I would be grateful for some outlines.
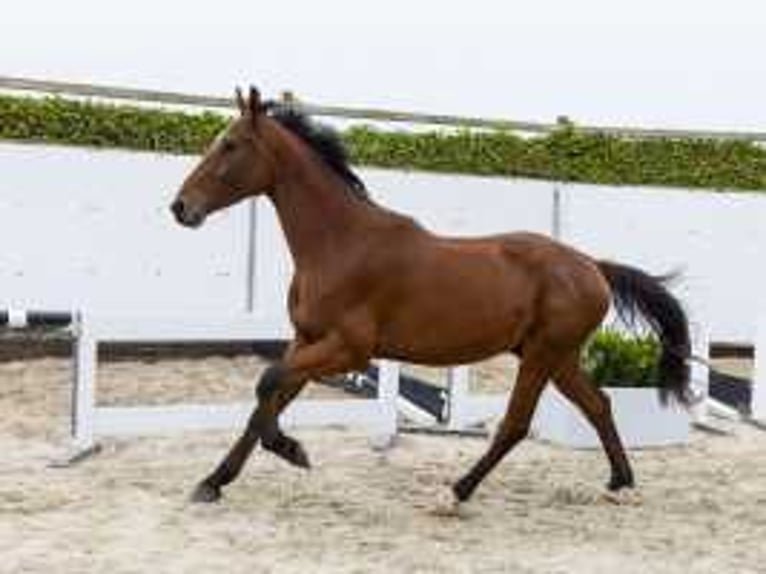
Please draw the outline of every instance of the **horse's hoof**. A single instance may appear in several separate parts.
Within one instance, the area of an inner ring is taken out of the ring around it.
[[[635,486],[635,482],[632,473],[628,472],[627,474],[619,473],[614,473],[610,479],[609,483],[607,485],[608,491],[617,492],[622,489],[626,488],[631,489]]]
[[[454,484],[451,490],[454,497],[457,502],[466,502],[470,497],[474,489],[473,485],[467,477],[463,477]]]
[[[191,496],[191,501],[195,503],[205,503],[207,504],[219,501],[221,499],[222,495],[220,487],[214,486],[204,481],[198,485]]]
[[[274,439],[262,442],[265,449],[270,451],[291,464],[300,468],[309,469],[311,465],[307,454],[300,442],[287,435],[281,434]]]
[[[443,488],[438,492],[436,503],[432,513],[433,515],[441,517],[462,517],[461,509],[464,507],[461,502],[450,488]]]
[[[306,469],[310,469],[311,467],[310,461],[306,452],[302,445],[297,441],[293,441],[292,445],[288,448],[284,454],[285,459],[292,464],[298,467]]]

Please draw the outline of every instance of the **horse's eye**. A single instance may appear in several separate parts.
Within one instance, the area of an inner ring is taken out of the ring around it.
[[[224,153],[228,153],[233,151],[236,147],[236,145],[234,141],[229,139],[224,139],[222,143],[222,149]]]

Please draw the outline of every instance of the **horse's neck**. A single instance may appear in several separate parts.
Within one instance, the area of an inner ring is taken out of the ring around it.
[[[289,171],[278,187],[270,196],[276,210],[296,267],[320,263],[325,257],[339,257],[344,249],[356,243],[355,234],[361,232],[367,207],[343,188],[345,184],[311,157],[300,159]]]

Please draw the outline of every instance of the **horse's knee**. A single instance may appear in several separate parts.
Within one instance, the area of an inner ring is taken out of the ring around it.
[[[268,367],[261,376],[256,386],[256,397],[261,402],[270,399],[279,388],[284,380],[286,371],[281,365],[277,364]]]

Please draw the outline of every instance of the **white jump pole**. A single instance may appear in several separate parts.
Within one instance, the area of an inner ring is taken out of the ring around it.
[[[463,365],[449,368],[447,372],[447,382],[449,390],[448,397],[448,429],[452,431],[461,431],[466,427],[467,415],[466,410],[469,399],[470,387],[470,367]]]
[[[96,399],[95,395],[97,363],[97,341],[91,332],[90,325],[81,312],[77,318],[75,329],[74,372],[74,380],[71,411],[72,415],[71,425],[74,448],[81,452],[87,451],[95,446],[95,436],[94,427]]]
[[[162,406],[97,406],[97,392],[98,344],[104,342],[170,341],[183,342],[214,341],[253,341],[270,337],[274,329],[258,325],[258,317],[251,314],[238,314],[230,316],[141,317],[137,316],[80,316],[76,326],[76,346],[74,354],[74,389],[72,401],[72,431],[75,454],[68,462],[73,462],[98,449],[97,439],[105,435],[138,434],[176,430],[231,428],[243,424],[252,409],[252,403],[206,404],[178,404]],[[399,364],[392,361],[381,361],[379,394],[376,400],[341,399],[333,400],[299,401],[284,413],[286,425],[325,426],[329,425],[360,426],[368,428],[375,445],[390,446],[397,431],[397,415],[396,400],[399,388]]]
[[[382,413],[381,422],[371,431],[370,440],[371,446],[376,449],[385,449],[392,445],[398,430],[397,398],[399,394],[400,363],[389,360],[382,360],[379,365],[378,388],[378,402]]]
[[[757,326],[756,338],[754,350],[755,359],[754,366],[754,373],[752,387],[751,416],[754,420],[762,423],[766,423],[766,310],[760,314]]]
[[[709,356],[709,338],[706,331],[700,327],[692,336],[692,352],[694,356],[703,359],[704,361],[692,361],[690,365],[690,372],[693,390],[696,396],[699,400],[690,408],[692,420],[695,425],[704,426],[709,424],[709,410],[711,406],[709,396],[709,368],[708,364]]]

